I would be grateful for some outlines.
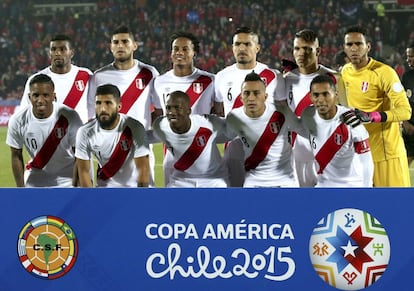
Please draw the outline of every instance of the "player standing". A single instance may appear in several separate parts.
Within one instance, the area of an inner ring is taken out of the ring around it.
[[[311,30],[305,29],[296,33],[293,42],[293,56],[298,67],[290,71],[285,74],[285,87],[288,106],[289,106],[296,116],[300,117],[305,108],[312,104],[309,91],[310,83],[315,76],[323,74],[327,74],[335,79],[335,71],[328,68],[318,63],[318,57],[320,53],[319,41],[317,35]],[[312,187],[316,185],[317,181],[317,174],[312,150],[307,139],[293,132],[291,138],[291,142],[294,148],[295,164],[300,186],[303,187]]]
[[[134,52],[139,48],[133,34],[127,26],[121,26],[116,28],[112,34],[110,45],[110,50],[114,58],[113,62],[95,71],[91,83],[90,94],[95,98],[96,87],[106,84],[113,84],[117,86],[121,93],[121,100],[122,106],[119,112],[127,115],[139,121],[147,131],[151,126],[152,120],[161,115],[162,115],[162,108],[161,103],[154,92],[153,84],[154,80],[159,74],[156,68],[150,65],[144,63],[134,58]],[[154,169],[154,155],[151,147],[150,150],[150,168],[151,172],[150,181],[150,185],[153,185]]]
[[[260,51],[259,36],[247,27],[242,27],[237,29],[233,37],[232,50],[236,63],[225,68],[216,74],[215,85],[216,94],[218,100],[223,100],[225,117],[232,110],[242,106],[241,97],[241,86],[246,75],[253,71],[258,74],[264,80],[269,103],[273,103],[274,100],[283,99],[282,95],[284,86],[284,81],[282,76],[279,71],[271,69],[266,65],[257,61],[257,55]],[[243,146],[239,139],[236,139],[227,145],[224,155],[224,157],[229,173],[230,187],[242,187],[244,180],[244,170],[243,161],[244,159]]]
[[[79,115],[84,123],[94,117],[94,98],[88,98],[89,83],[92,73],[89,69],[72,64],[72,59],[75,53],[74,45],[71,38],[66,35],[59,34],[54,36],[50,41],[49,51],[50,61],[50,66],[29,77],[24,90],[20,105],[23,107],[30,104],[29,96],[30,86],[30,81],[36,74],[45,74],[51,77],[55,86],[56,100],[59,103],[64,104],[78,112]]]
[[[193,34],[185,32],[178,32],[171,35],[171,60],[174,67],[167,72],[155,78],[154,83],[155,91],[159,99],[163,100],[162,104],[164,112],[166,102],[173,91],[184,91],[190,98],[190,105],[192,114],[207,114],[214,113],[220,116],[224,116],[223,109],[223,101],[215,99],[214,80],[214,74],[195,68],[194,60],[199,52],[199,40]],[[173,171],[172,158],[170,151],[166,151],[163,163],[165,185],[169,184],[169,177]]]

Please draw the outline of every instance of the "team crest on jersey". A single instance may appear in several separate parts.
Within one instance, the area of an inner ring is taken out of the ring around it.
[[[368,91],[369,87],[369,83],[367,81],[363,81],[361,87],[361,91],[365,93],[366,92]]]
[[[120,148],[124,151],[128,151],[130,148],[131,144],[129,140],[127,139],[123,139],[121,140],[120,141]]]
[[[135,80],[136,82],[136,88],[141,89],[139,90],[143,90],[144,89],[146,84],[145,85],[145,81],[141,78],[139,78]]]
[[[328,214],[320,220],[314,229],[309,242],[309,253],[312,264],[318,276],[324,281],[331,286],[341,290],[358,290],[365,289],[379,280],[388,266],[390,255],[390,243],[386,231],[379,221],[369,213],[358,209],[347,208],[337,210]]]
[[[204,147],[206,144],[207,140],[205,136],[203,135],[199,136],[196,139],[197,145],[200,147]]]
[[[270,130],[271,132],[276,134],[279,133],[281,127],[279,123],[280,122],[273,122],[269,124],[270,128]]]
[[[342,135],[343,134],[340,134],[336,133],[334,137],[334,140],[337,145],[342,145],[344,141],[344,139]]]
[[[85,89],[85,84],[83,80],[79,80],[75,81],[75,86],[77,90],[83,92]]]
[[[55,129],[55,135],[58,139],[62,139],[65,135],[66,133],[66,129],[62,127],[59,127]]]
[[[193,83],[193,90],[196,94],[200,94],[202,93],[204,88],[203,89],[203,84],[201,83],[196,82],[198,83]]]
[[[261,77],[261,78],[267,88],[268,83],[267,82],[267,78],[265,77]]]

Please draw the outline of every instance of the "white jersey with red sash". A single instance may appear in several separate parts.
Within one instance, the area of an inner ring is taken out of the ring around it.
[[[216,98],[223,101],[225,115],[227,115],[231,110],[243,106],[240,99],[241,87],[246,75],[254,71],[262,77],[266,84],[266,92],[268,95],[268,100],[271,104],[275,100],[282,100],[287,98],[283,96],[284,90],[284,82],[282,74],[276,70],[268,68],[268,66],[258,61],[254,69],[249,69],[245,70],[237,68],[236,64],[227,67],[216,74],[215,83]]]
[[[310,83],[315,76],[323,74],[328,74],[334,78],[337,72],[320,64],[319,69],[314,73],[306,75],[305,74],[301,74],[297,68],[285,74],[285,92],[284,94],[287,99],[288,105],[295,114],[300,117],[304,109],[312,104],[310,97]],[[313,155],[307,139],[293,132],[290,138],[293,146],[294,144],[294,154],[299,181],[301,186],[314,186],[317,180],[317,176],[315,168]]]
[[[95,117],[95,99],[93,95],[88,97],[89,81],[92,76],[92,73],[89,69],[77,66],[72,64],[69,72],[65,74],[59,74],[53,73],[49,67],[48,67],[29,77],[28,81],[26,83],[24,93],[21,102],[21,107],[30,104],[28,96],[29,92],[29,84],[31,79],[38,74],[46,74],[54,81],[57,103],[64,104],[78,112],[79,115],[84,123]]]
[[[187,93],[190,98],[190,103],[192,111],[192,114],[210,114],[212,106],[214,102],[222,102],[215,99],[214,82],[214,74],[196,68],[191,75],[181,77],[174,75],[173,70],[168,71],[164,74],[157,77],[154,82],[155,91],[159,99],[162,100],[162,106],[165,113],[165,105],[169,95],[171,92],[179,90]]]
[[[327,120],[321,118],[318,114],[313,106],[303,111],[302,120],[310,129],[309,141],[317,163],[318,181],[317,187],[372,187],[372,182],[373,164],[368,139],[368,133],[363,125],[353,128],[346,125],[340,121],[340,115],[350,109],[338,105],[338,110],[334,118]]]
[[[191,178],[192,179],[198,179],[214,178],[227,179],[223,165],[221,156],[215,141],[217,136],[224,130],[224,120],[212,115],[207,116],[195,115],[190,115],[191,122],[191,126],[187,133],[177,134],[171,130],[169,122],[166,117],[161,117],[155,121],[153,127],[156,134],[166,146],[168,151],[170,151],[173,158],[173,171],[170,180]]]
[[[225,117],[227,116],[231,110],[242,106],[240,95],[241,93],[241,86],[247,74],[251,73],[253,70],[262,77],[266,84],[266,92],[268,95],[267,99],[270,104],[277,100],[287,99],[283,96],[284,90],[284,80],[282,75],[279,71],[268,68],[268,66],[260,62],[256,62],[256,66],[252,69],[246,69],[246,70],[237,68],[237,64],[234,64],[223,69],[216,74],[215,83],[216,98],[223,101]],[[230,184],[233,187],[239,187],[243,186],[244,180],[243,173],[243,157],[244,155],[241,143],[237,139],[227,145],[224,155],[224,159],[228,168]]]
[[[25,180],[26,187],[70,187],[72,184],[72,180],[74,160],[74,154],[73,149],[75,145],[76,132],[82,124],[80,118],[76,112],[66,106],[60,104],[54,103],[53,112],[50,117],[43,119],[38,119],[33,115],[31,106],[25,108],[15,113],[11,118],[9,122],[6,143],[11,147],[18,149],[25,147],[31,159],[26,165]]]
[[[134,60],[135,64],[131,69],[125,70],[116,69],[112,63],[95,71],[91,83],[91,94],[95,97],[96,89],[99,85],[109,84],[113,84],[117,86],[121,93],[121,98],[122,106],[120,112],[125,114],[141,122],[145,129],[149,129],[151,125],[151,107],[162,108],[160,101],[154,93],[154,88],[153,86],[154,78],[159,75],[158,71],[153,66]]]
[[[226,123],[231,131],[233,131],[240,138],[243,143],[244,154],[245,158],[245,167],[246,173],[244,187],[293,187],[298,186],[297,180],[293,166],[293,161],[292,148],[288,141],[288,131],[297,125],[290,115],[286,115],[278,112],[273,104],[266,104],[266,109],[262,116],[255,118],[251,118],[246,115],[243,107],[232,110],[227,117]]]
[[[145,156],[149,154],[149,149],[145,131],[141,123],[123,114],[120,114],[120,120],[117,126],[111,130],[102,129],[96,119],[91,121],[80,128],[77,135],[76,148],[75,154],[77,158],[84,160],[89,160],[93,154],[98,162],[99,166],[97,183],[99,187],[137,187],[137,182],[138,172],[134,162],[134,158]]]
[[[196,68],[191,75],[181,77],[174,75],[173,69],[154,79],[154,85],[155,91],[159,99],[161,99],[164,112],[166,112],[165,105],[170,93],[177,90],[183,91],[190,97],[191,113],[194,114],[210,114],[214,102],[219,100],[215,100],[214,81],[214,75],[208,72]],[[172,164],[173,158],[168,150],[167,152],[166,150],[163,162],[164,178],[165,185],[167,185],[169,181],[169,177],[172,172]]]

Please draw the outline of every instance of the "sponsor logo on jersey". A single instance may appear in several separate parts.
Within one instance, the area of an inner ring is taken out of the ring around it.
[[[309,252],[311,261],[316,272],[320,278],[333,287],[343,290],[360,290],[368,287],[378,281],[387,268],[390,257],[390,243],[386,231],[378,220],[370,214],[362,210],[348,208],[334,211],[321,219],[313,231],[309,244]]]
[[[35,277],[48,280],[56,279],[68,273],[73,267],[78,255],[78,244],[77,239],[73,230],[65,221],[58,217],[49,216],[40,216],[33,219],[26,224],[19,233],[17,246],[19,259],[24,268]]]

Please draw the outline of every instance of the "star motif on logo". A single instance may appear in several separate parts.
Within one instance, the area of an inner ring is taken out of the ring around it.
[[[347,257],[347,255],[351,255],[351,256],[355,257],[355,250],[358,249],[358,246],[353,246],[351,241],[349,239],[348,242],[346,246],[341,246],[341,247],[345,252],[344,257]]]
[[[336,236],[326,238],[331,245],[335,248],[335,251],[326,261],[336,263],[337,267],[339,273],[350,264],[361,274],[363,265],[363,264],[368,262],[372,262],[374,260],[363,250],[369,243],[373,238],[369,237],[363,236],[361,226],[355,229],[354,232],[349,235],[345,232],[344,232],[342,228],[338,226]]]

